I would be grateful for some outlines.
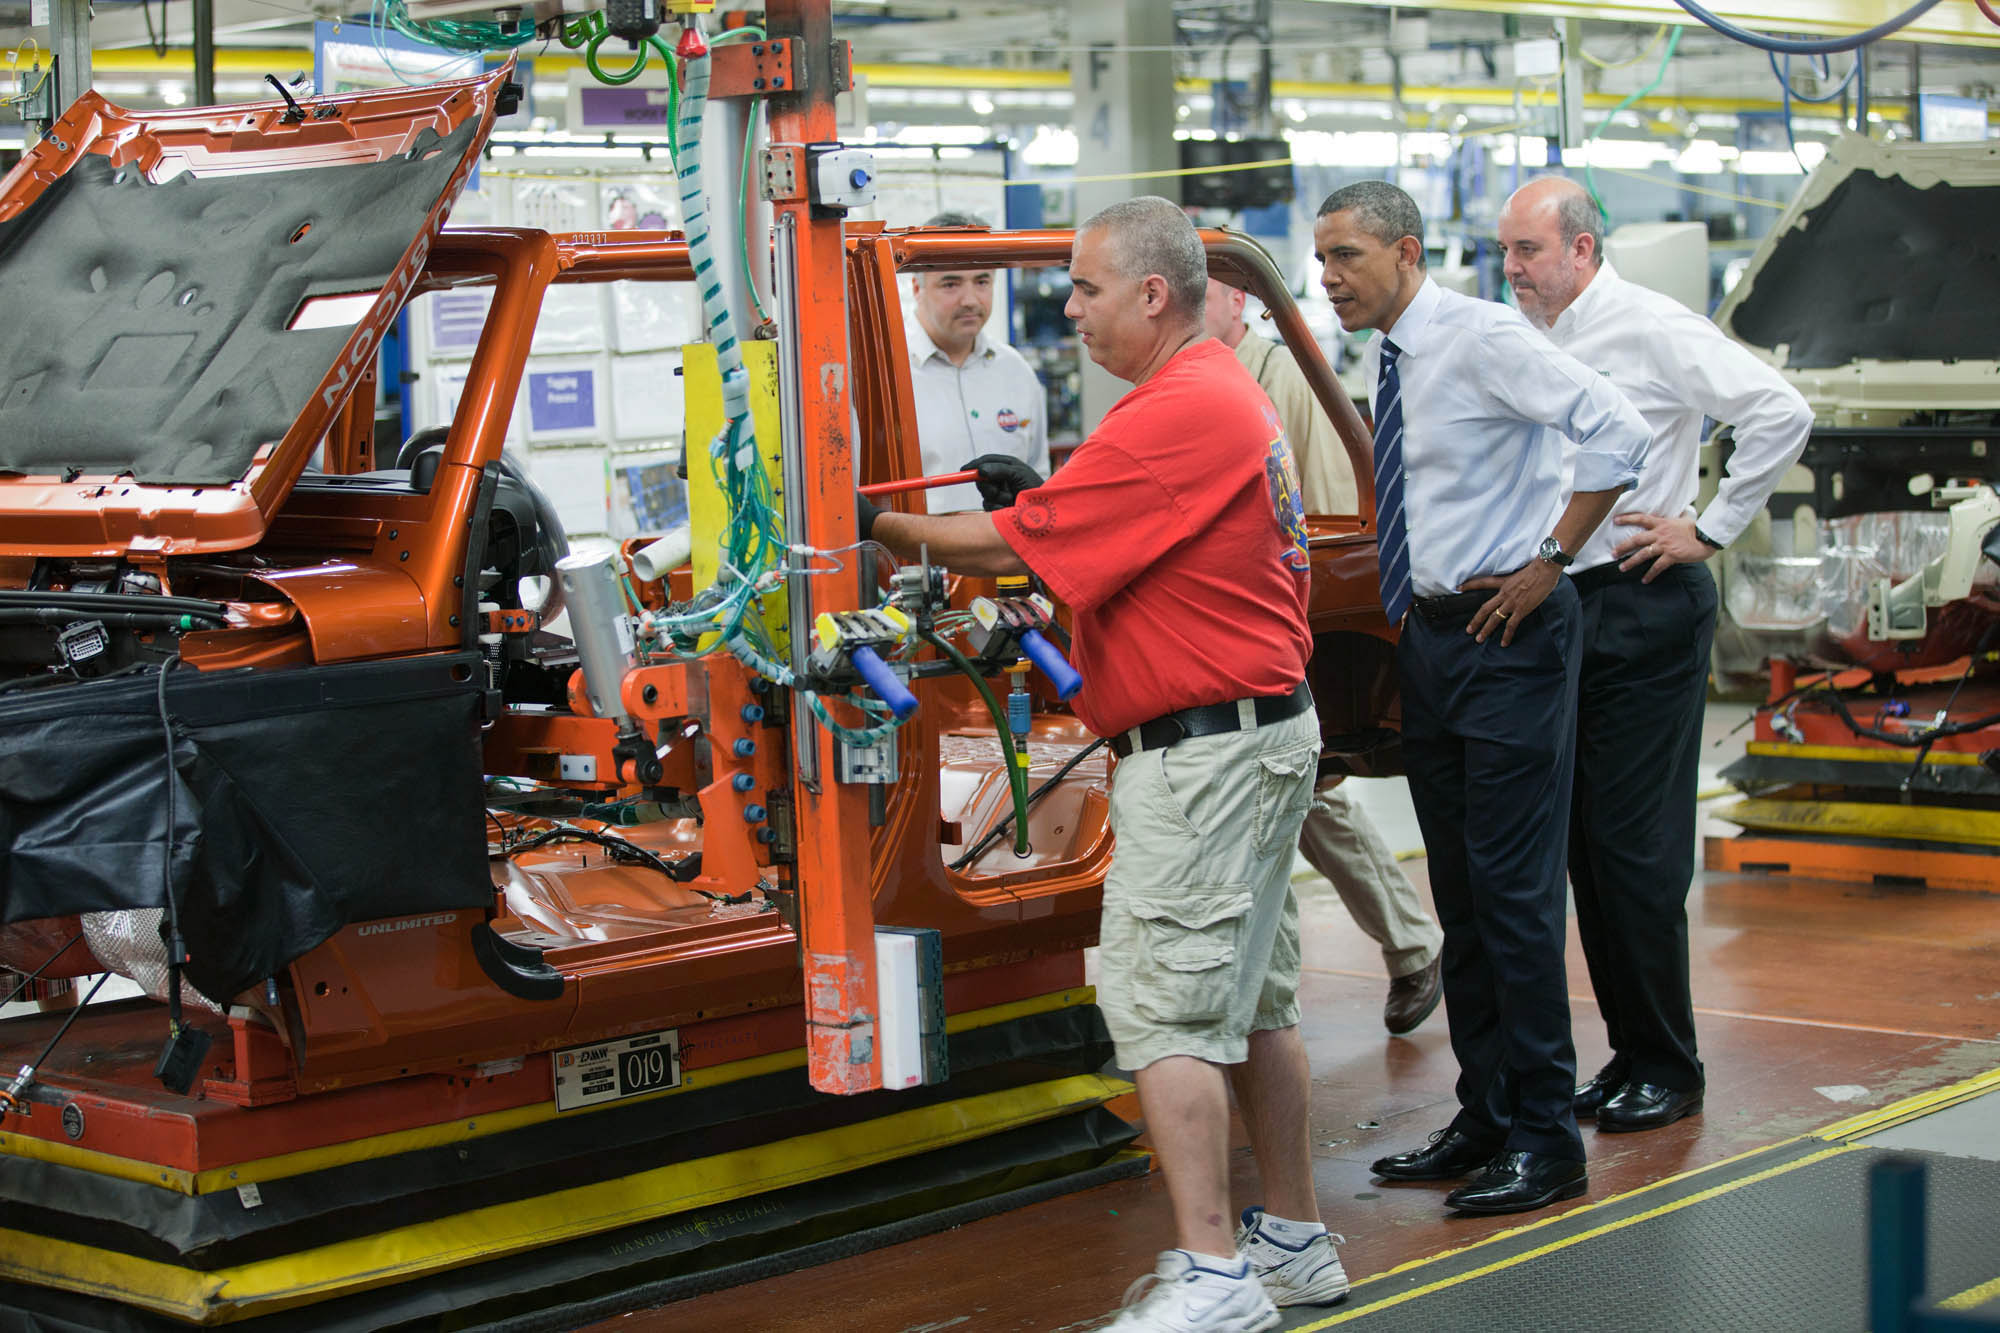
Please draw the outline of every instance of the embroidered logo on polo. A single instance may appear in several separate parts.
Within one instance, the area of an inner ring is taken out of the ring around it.
[[[1011,409],[1002,408],[997,414],[996,423],[1003,432],[1012,433],[1026,428],[1031,424],[1032,418],[1021,416]]]
[[[1052,501],[1035,492],[1029,492],[1021,497],[1014,508],[1016,522],[1024,535],[1031,537],[1042,537],[1053,531],[1056,523],[1055,507]]]

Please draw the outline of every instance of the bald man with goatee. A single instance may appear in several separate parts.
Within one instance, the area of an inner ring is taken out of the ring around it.
[[[1580,598],[1583,643],[1568,865],[1581,941],[1613,1053],[1609,1064],[1576,1091],[1574,1112],[1606,1131],[1652,1130],[1703,1109],[1706,1079],[1697,1052],[1689,978],[1685,903],[1693,872],[1699,746],[1718,593],[1704,562],[1743,533],[1805,445],[1813,418],[1805,401],[1775,370],[1674,299],[1622,279],[1603,255],[1603,216],[1585,190],[1563,177],[1543,177],[1514,192],[1498,219],[1506,273],[1523,315],[1563,350],[1609,379],[1640,412],[1652,433],[1639,482],[1619,498],[1611,518],[1580,550],[1569,572]],[[1697,512],[1698,453],[1704,417],[1734,426],[1735,444],[1716,498]]]

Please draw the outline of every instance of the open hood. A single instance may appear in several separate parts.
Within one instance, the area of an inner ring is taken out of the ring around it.
[[[1982,410],[2000,404],[2000,143],[1892,144],[1849,135],[1836,143],[1753,256],[1744,275],[1716,313],[1717,325],[1779,367],[1824,417],[1846,411]]]
[[[475,79],[308,100],[135,115],[86,92],[0,184],[0,302],[12,314],[0,334],[0,554],[96,556],[180,554],[253,545],[345,402],[421,273],[432,242],[481,153],[512,65]]]

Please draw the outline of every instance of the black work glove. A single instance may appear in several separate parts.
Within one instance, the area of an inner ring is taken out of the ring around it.
[[[862,541],[872,540],[873,528],[877,518],[885,511],[872,502],[867,495],[856,490],[856,507],[858,538]]]
[[[1019,492],[1042,486],[1045,479],[1023,460],[1007,454],[989,453],[975,458],[962,465],[960,471],[972,470],[978,473],[976,484],[985,508],[989,512],[1014,506]]]

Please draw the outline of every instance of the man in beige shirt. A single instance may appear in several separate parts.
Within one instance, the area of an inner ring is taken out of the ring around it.
[[[1209,334],[1231,347],[1277,408],[1300,468],[1305,510],[1313,514],[1354,514],[1357,507],[1356,489],[1343,444],[1286,346],[1253,332],[1247,326],[1252,307],[1262,309],[1241,290],[1211,279],[1208,286],[1205,326]]]
[[[1381,837],[1336,778],[1317,791],[1301,831],[1300,850],[1316,871],[1333,885],[1356,924],[1380,947],[1391,981],[1384,1013],[1385,1025],[1394,1036],[1412,1033],[1436,1008],[1441,997],[1440,958],[1443,935]],[[1351,514],[1357,511],[1356,487],[1343,445],[1288,348],[1248,329],[1245,292],[1211,278],[1207,292],[1205,331],[1231,348],[1267,394],[1279,414],[1300,470],[1305,510],[1314,514]]]

